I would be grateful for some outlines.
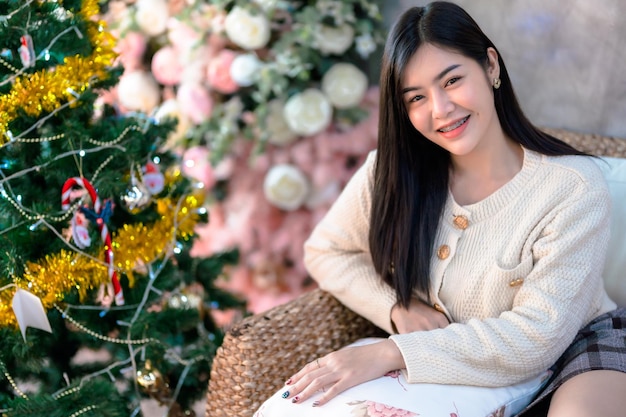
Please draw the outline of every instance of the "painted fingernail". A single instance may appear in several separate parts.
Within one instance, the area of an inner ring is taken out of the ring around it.
[[[300,399],[299,396],[295,396],[292,400],[292,403],[297,403],[299,400]]]
[[[290,385],[292,382],[292,378],[289,378],[285,383],[285,385]]]
[[[282,395],[282,398],[285,399],[289,397],[290,393],[289,391],[285,391]]]
[[[320,403],[319,401],[315,401],[314,403],[313,401],[312,407],[317,407],[321,404]]]

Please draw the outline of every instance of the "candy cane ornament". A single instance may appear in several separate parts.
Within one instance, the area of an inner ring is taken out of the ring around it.
[[[108,266],[108,276],[113,286],[114,298],[117,305],[124,305],[124,299],[123,293],[117,273],[114,267],[112,244],[111,238],[106,224],[106,220],[111,214],[111,204],[108,200],[103,206],[96,191],[89,181],[80,177],[72,177],[65,182],[62,189],[62,210],[69,210],[72,200],[72,192],[75,187],[79,187],[85,190],[89,195],[92,201],[94,210],[92,211],[84,207],[80,208],[81,212],[90,220],[96,223],[102,240],[105,246],[105,261]]]

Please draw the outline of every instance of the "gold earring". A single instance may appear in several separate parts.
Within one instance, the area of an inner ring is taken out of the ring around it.
[[[494,89],[498,89],[499,88],[501,84],[501,80],[498,78],[494,78],[493,83],[493,85]]]

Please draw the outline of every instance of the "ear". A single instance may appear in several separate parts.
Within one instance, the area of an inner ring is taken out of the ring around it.
[[[496,78],[499,78],[500,74],[500,70],[498,58],[498,52],[492,47],[487,48],[487,57],[488,59],[486,71],[488,77],[490,81]]]

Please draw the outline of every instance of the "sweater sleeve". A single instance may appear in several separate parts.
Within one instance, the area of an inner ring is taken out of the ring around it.
[[[610,201],[607,190],[600,187],[592,190],[588,188],[571,196],[556,207],[532,246],[533,267],[515,297],[512,309],[504,312],[498,317],[483,319],[471,319],[464,323],[454,323],[443,329],[389,336],[400,349],[406,364],[406,375],[409,382],[476,385],[481,386],[503,386],[519,382],[549,368],[568,347],[579,330],[599,307],[602,290],[602,273],[609,234]]]
[[[373,151],[347,184],[341,194],[304,244],[305,250],[304,263],[309,273],[322,289],[331,293],[344,305],[391,334],[390,312],[397,299],[393,289],[385,283],[375,271],[372,263],[368,239],[375,152]]]

